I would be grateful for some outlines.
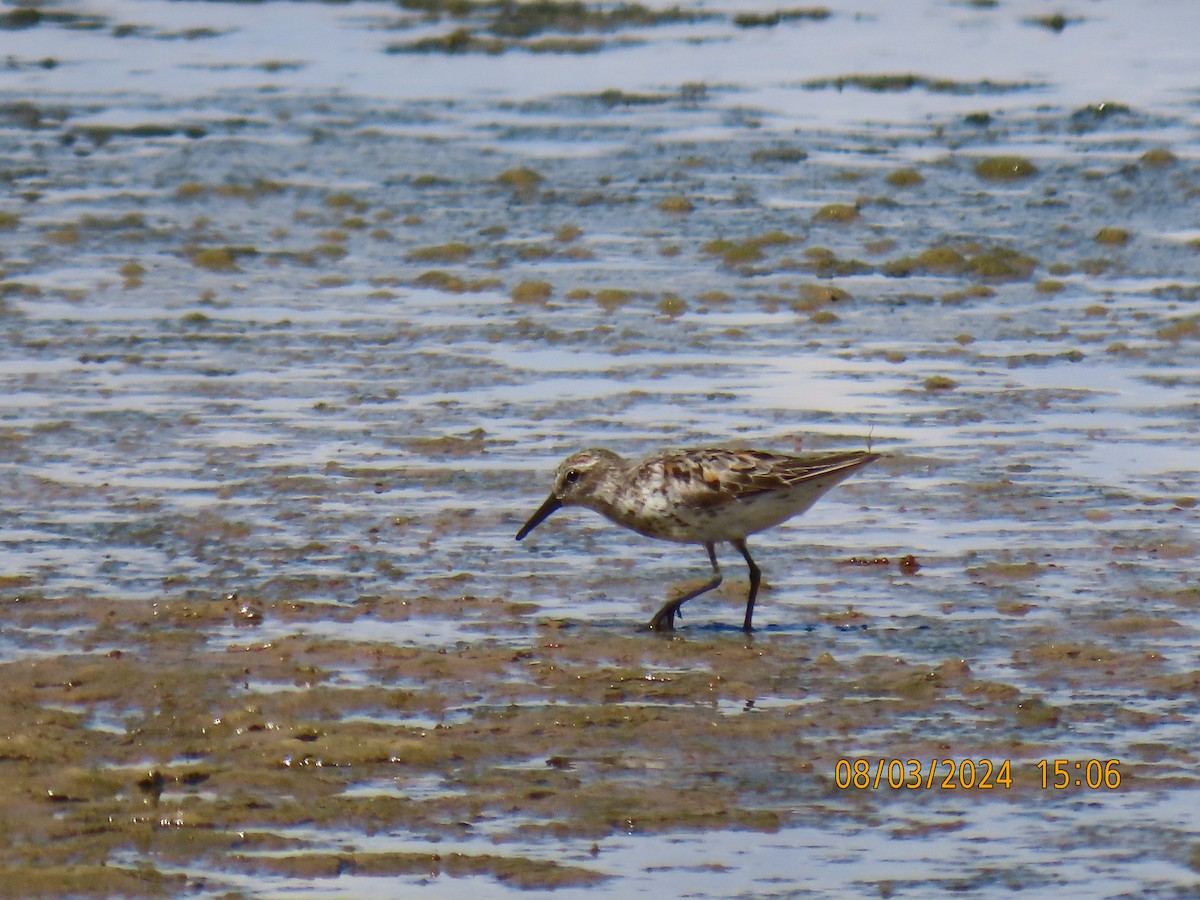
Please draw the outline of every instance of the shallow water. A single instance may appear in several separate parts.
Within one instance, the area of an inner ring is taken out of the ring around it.
[[[386,4],[118,2],[2,14],[0,87],[0,509],[0,772],[7,804],[0,868],[15,892],[232,895],[493,896],[553,888],[559,896],[942,895],[1176,896],[1195,892],[1200,596],[1196,575],[1200,134],[1194,60],[1200,8],[1188,1],[1063,3],[1056,23],[1041,3],[835,3],[824,18],[764,6],[692,4],[659,19],[553,22],[520,38],[491,8],[417,10]],[[787,449],[859,448],[868,442],[890,456],[829,494],[807,515],[752,541],[766,580],[751,639],[738,630],[746,582],[737,555],[722,550],[726,586],[690,604],[673,640],[638,627],[708,568],[701,549],[649,543],[582,512],[560,512],[520,545],[512,542],[566,452],[593,444],[636,455],[666,445],[735,444]],[[1011,786],[889,788],[889,761],[1009,763]],[[462,28],[474,35],[464,52],[412,52],[412,43]],[[997,180],[975,166],[997,156],[1018,156],[1037,173]],[[839,787],[839,770],[861,758],[880,785]],[[1042,787],[1063,759],[1067,788]]]

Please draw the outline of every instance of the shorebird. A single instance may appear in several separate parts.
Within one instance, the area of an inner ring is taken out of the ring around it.
[[[719,586],[723,580],[714,548],[718,542],[729,542],[742,555],[748,567],[750,580],[743,629],[749,631],[762,574],[745,545],[747,536],[774,526],[809,509],[816,500],[855,471],[878,459],[880,454],[864,451],[786,455],[756,450],[712,449],[670,450],[632,462],[604,448],[576,451],[558,466],[551,494],[516,534],[518,542],[555,511],[567,505],[591,508],[615,523],[652,538],[704,545],[712,568],[712,579],[698,588],[664,604],[647,625],[653,631],[671,631],[683,603]]]

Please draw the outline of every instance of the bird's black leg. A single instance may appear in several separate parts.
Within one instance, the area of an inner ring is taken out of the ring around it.
[[[681,618],[680,608],[684,603],[697,596],[715,588],[721,584],[722,578],[715,553],[715,546],[712,542],[705,545],[713,571],[713,577],[711,581],[677,599],[672,600],[665,604],[654,616],[649,623],[648,628],[655,631],[674,631],[674,619],[678,614]]]
[[[761,571],[750,555],[744,539],[730,541],[736,549],[742,554],[748,566],[749,572],[750,584],[743,629],[746,633],[752,630],[752,618],[754,606],[761,579]]]

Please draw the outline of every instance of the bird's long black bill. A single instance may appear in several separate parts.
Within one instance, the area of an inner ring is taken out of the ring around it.
[[[536,512],[529,519],[516,535],[516,540],[520,541],[538,525],[563,505],[561,500],[551,494]]]

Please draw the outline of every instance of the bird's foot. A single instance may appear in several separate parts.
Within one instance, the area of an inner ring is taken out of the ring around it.
[[[647,625],[648,630],[659,632],[670,632],[675,630],[674,621],[677,616],[682,617],[677,607],[668,604],[657,612]]]

